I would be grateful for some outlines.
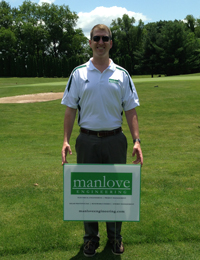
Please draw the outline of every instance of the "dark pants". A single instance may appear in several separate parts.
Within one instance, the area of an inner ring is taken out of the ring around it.
[[[127,140],[124,134],[122,132],[113,136],[105,137],[99,137],[82,133],[77,137],[76,144],[77,159],[77,163],[98,164],[126,164],[127,146]],[[99,240],[98,226],[98,222],[84,222],[85,233],[84,240],[85,242],[92,239],[93,241],[98,242]],[[111,240],[115,239],[121,241],[122,239],[121,234],[121,230],[122,222],[106,222],[108,239]]]

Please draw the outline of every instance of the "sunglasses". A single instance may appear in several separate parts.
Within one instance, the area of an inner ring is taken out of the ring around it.
[[[100,39],[101,37],[103,42],[107,42],[111,39],[110,38],[109,36],[93,36],[93,41],[97,42],[101,40]]]

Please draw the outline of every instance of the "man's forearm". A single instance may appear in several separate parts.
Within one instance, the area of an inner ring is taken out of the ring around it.
[[[132,136],[133,140],[139,138],[139,129],[138,120],[137,113],[135,109],[130,109],[132,110],[125,111],[125,113],[128,125]]]
[[[64,142],[70,143],[69,142],[72,131],[76,115],[76,109],[75,109],[68,107],[67,107],[65,112],[64,123]]]
[[[131,109],[131,110],[125,112],[127,121],[133,140],[138,139],[139,139],[139,130],[137,114],[135,109]],[[141,167],[143,164],[143,157],[141,148],[140,144],[140,140],[136,140],[138,141],[134,141],[133,152],[132,154],[133,158],[136,154],[137,157],[135,161],[132,162],[135,164],[141,163]]]

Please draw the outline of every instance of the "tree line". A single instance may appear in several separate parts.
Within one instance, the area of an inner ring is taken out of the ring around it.
[[[88,39],[84,36],[82,29],[75,29],[78,18],[76,13],[70,11],[69,7],[65,5],[59,6],[52,4],[45,3],[39,5],[30,1],[24,1],[22,5],[17,8],[11,8],[8,2],[4,1],[0,1],[0,77],[68,77],[73,68],[87,61],[92,54],[88,43]],[[137,25],[134,18],[124,14],[123,17],[112,21],[110,28],[113,35],[113,46],[110,55],[114,62],[122,66],[128,70],[131,75],[138,74],[151,74],[152,76],[156,74],[173,75],[200,72],[200,19],[195,19],[192,15],[188,15],[184,21],[161,21],[144,25],[141,19]]]

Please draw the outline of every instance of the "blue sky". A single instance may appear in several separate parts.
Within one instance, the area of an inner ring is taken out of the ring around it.
[[[154,1],[144,0],[137,1],[135,0],[102,0],[100,1],[90,0],[33,0],[32,1],[39,4],[42,2],[53,3],[57,5],[62,5],[64,4],[69,6],[70,11],[75,12],[79,15],[79,20],[77,26],[82,29],[86,36],[88,36],[90,30],[95,24],[99,23],[103,23],[109,26],[113,19],[120,17],[126,12],[131,18],[133,16],[137,20],[142,19],[143,23],[155,22],[161,20],[182,20],[189,14],[193,15],[196,18],[200,18],[200,0],[152,0]],[[23,0],[11,0],[7,2],[13,7],[17,7],[23,3]]]

